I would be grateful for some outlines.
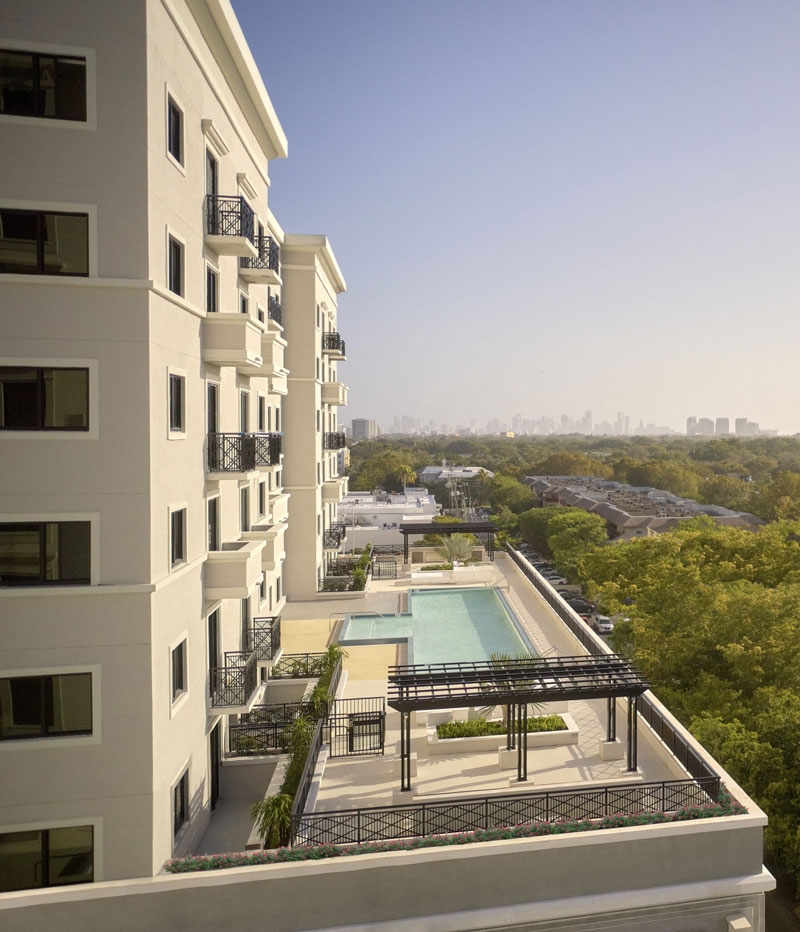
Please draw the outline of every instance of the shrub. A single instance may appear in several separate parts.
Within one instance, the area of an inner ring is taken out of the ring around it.
[[[507,725],[501,721],[489,721],[482,719],[467,721],[448,722],[437,725],[437,734],[440,739],[472,737],[507,734]],[[562,717],[556,714],[529,718],[527,722],[527,732],[555,731],[566,730],[567,726]]]

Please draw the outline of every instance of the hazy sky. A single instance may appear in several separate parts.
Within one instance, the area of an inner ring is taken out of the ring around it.
[[[328,234],[349,286],[340,300],[340,330],[349,347],[341,372],[352,393],[342,418],[372,417],[386,424],[398,413],[449,422],[594,412],[595,422],[617,413],[681,428],[687,416],[745,416],[785,432],[800,431],[800,287],[800,4],[795,0],[338,0],[232,0],[289,141],[289,158],[272,163],[271,206],[286,231]]]

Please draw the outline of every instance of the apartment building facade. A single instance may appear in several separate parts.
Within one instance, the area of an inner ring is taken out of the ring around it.
[[[65,0],[16,0],[4,7],[0,32],[0,121],[4,140],[0,195],[0,299],[4,322],[0,362],[0,432],[4,478],[0,499],[0,872],[3,890],[153,875],[171,855],[192,849],[208,825],[219,793],[219,774],[228,716],[245,711],[258,695],[269,650],[254,651],[285,603],[284,564],[289,498],[284,482],[287,316],[282,306],[281,229],[269,211],[269,161],[287,155],[286,139],[228,0],[148,0],[119,4]],[[345,286],[333,259],[333,289]]]

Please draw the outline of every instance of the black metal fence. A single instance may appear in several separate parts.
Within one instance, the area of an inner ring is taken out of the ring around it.
[[[258,674],[257,659],[255,651],[225,652],[223,666],[210,668],[209,675],[211,707],[245,706],[252,698],[258,686]]]
[[[322,448],[325,450],[336,450],[346,448],[346,434],[343,432],[326,432],[323,436]]]
[[[298,678],[310,678],[320,676],[325,670],[325,662],[327,655],[323,653],[299,653],[297,654],[284,654],[272,668],[270,672],[270,678],[275,679]]]
[[[341,757],[383,754],[385,742],[385,697],[368,697],[370,698],[332,700],[329,705],[328,716],[326,724],[326,737],[330,746],[330,757]]]
[[[255,651],[258,661],[271,661],[277,654],[281,645],[281,620],[280,616],[253,617],[251,626],[248,630],[247,639],[247,649]]]
[[[396,579],[398,574],[398,569],[397,562],[393,557],[373,557],[371,565],[373,579]]]
[[[333,351],[344,357],[346,354],[346,343],[341,337],[338,332],[332,332],[323,333],[323,340],[322,345],[323,351],[328,350]]]
[[[638,698],[637,707],[640,715],[653,729],[656,734],[690,774],[699,780],[710,779],[719,779],[719,775],[686,741],[665,718],[647,693]],[[606,654],[605,644],[590,631],[587,626],[513,547],[506,543],[506,552],[521,571],[590,654]]]
[[[594,787],[585,789],[480,797],[396,806],[304,813],[301,807],[292,813],[291,845],[344,844],[453,833],[496,827],[602,818],[613,815],[646,812],[672,812],[682,808],[719,801],[720,779],[716,778]]]
[[[294,799],[292,810],[292,822],[303,813],[312,783],[317,761],[323,741],[323,721],[319,720],[316,725],[305,766]]]
[[[282,325],[282,306],[279,300],[275,296],[270,296],[268,300],[268,315],[271,320],[273,320],[280,325]]]
[[[255,238],[255,244],[259,254],[255,257],[241,257],[240,262],[241,268],[270,271],[279,272],[279,265],[280,249],[278,244],[270,235],[262,235]]]
[[[255,227],[254,212],[242,196],[230,196],[206,195],[206,232],[210,235],[245,237],[255,243],[254,231]]]
[[[213,472],[241,472],[279,464],[282,448],[282,433],[208,433],[208,471]]]

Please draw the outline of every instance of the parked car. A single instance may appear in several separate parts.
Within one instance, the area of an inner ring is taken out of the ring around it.
[[[590,622],[590,627],[599,634],[610,634],[614,629],[614,624],[608,616],[600,615],[595,615]]]
[[[597,606],[592,602],[582,598],[572,597],[566,597],[565,600],[569,606],[579,612],[585,611],[588,612],[593,612]]]
[[[545,577],[549,583],[553,587],[566,584],[567,580],[560,576],[557,575]]]

